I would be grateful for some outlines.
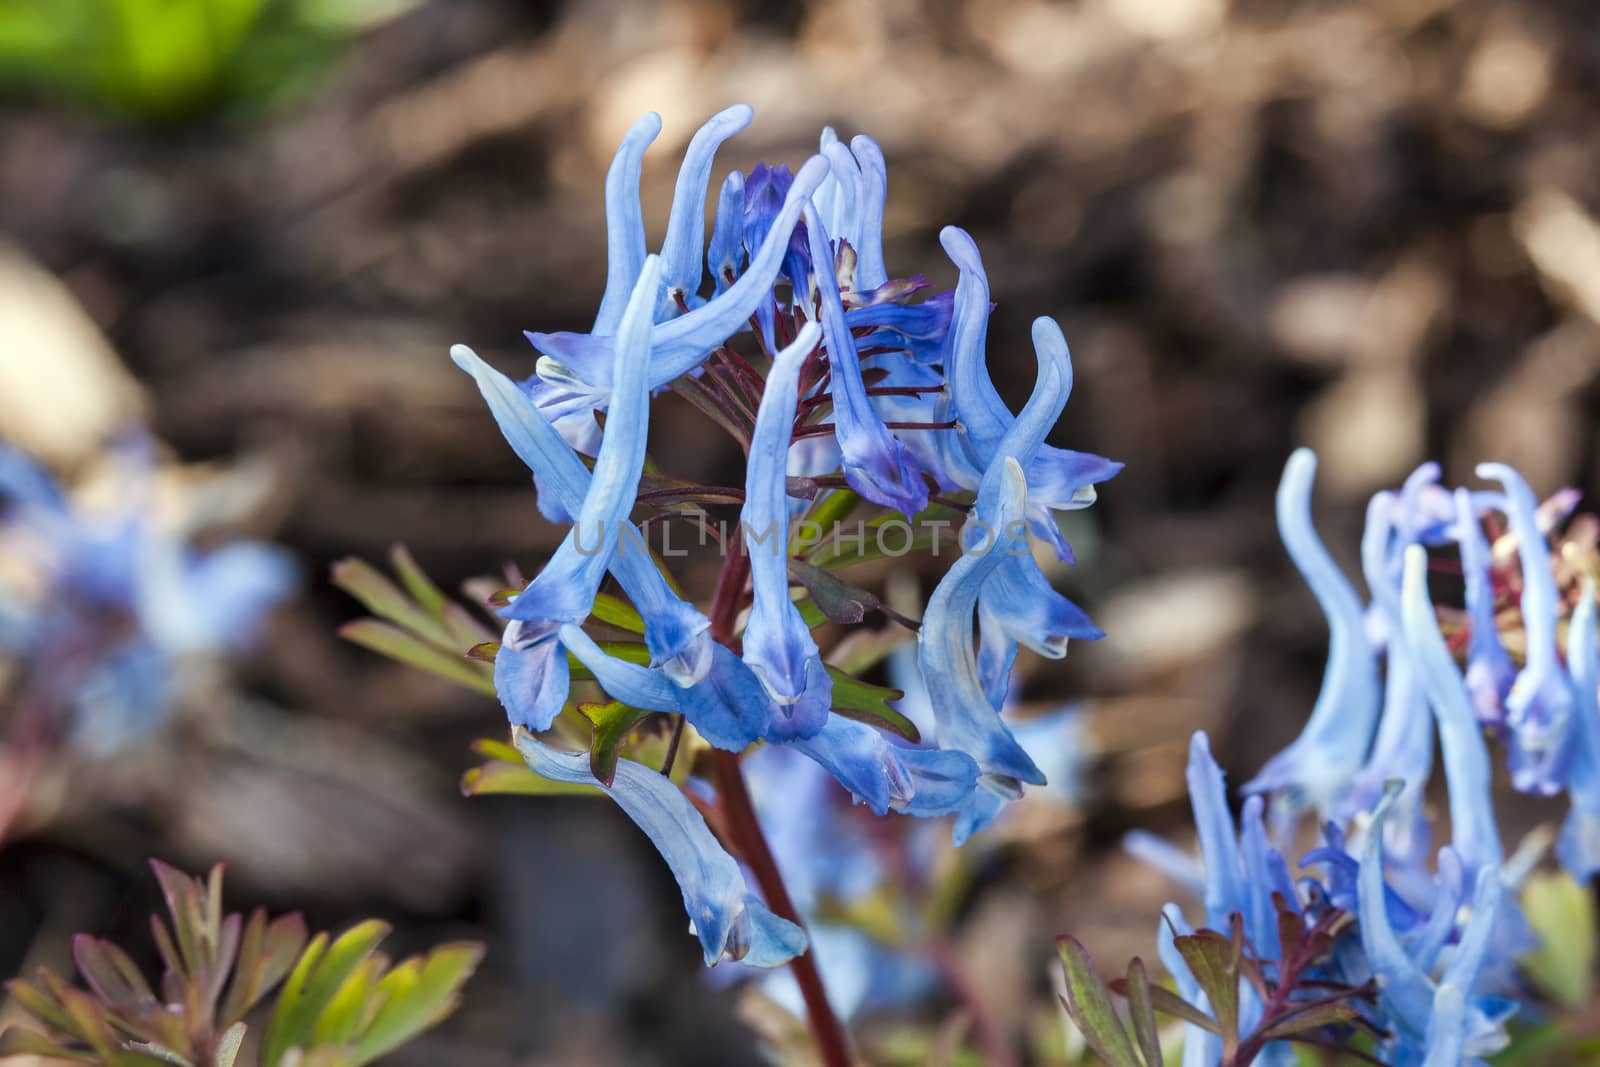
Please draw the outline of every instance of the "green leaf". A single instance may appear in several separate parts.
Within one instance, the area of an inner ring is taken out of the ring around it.
[[[1126,981],[1131,1029],[1147,1067],[1162,1067],[1163,1061],[1157,1024],[1150,991],[1151,985],[1141,959],[1135,957],[1128,965]]]
[[[633,607],[623,600],[605,593],[598,593],[595,597],[592,612],[593,616],[603,622],[632,633],[641,635],[645,633],[645,626],[643,618]]]
[[[904,697],[903,691],[864,682],[829,665],[827,669],[833,683],[832,710],[841,715],[886,730],[914,743],[921,741],[920,735],[914,723],[889,704]]]
[[[1215,1020],[1173,992],[1160,985],[1148,985],[1148,994],[1153,1008],[1156,1012],[1191,1023],[1220,1036],[1220,1028]],[[1126,979],[1116,979],[1109,983],[1110,988],[1121,995],[1128,996]]]
[[[354,597],[372,614],[396,625],[404,631],[433,645],[449,648],[451,638],[442,621],[414,602],[397,586],[373,566],[358,558],[347,558],[334,564],[332,571],[332,583]]]
[[[821,495],[796,526],[795,534],[790,540],[790,554],[797,557],[803,555],[823,542],[829,535],[836,524],[849,515],[862,500],[853,490],[838,489]]]
[[[1592,995],[1597,939],[1595,907],[1591,893],[1563,871],[1534,873],[1527,880],[1521,896],[1523,909],[1540,943],[1539,948],[1523,957],[1519,962],[1539,989],[1562,1006],[1575,1008],[1588,1003]]]
[[[226,1030],[219,1039],[213,1059],[213,1067],[233,1067],[243,1042],[247,1028],[243,1022],[236,1022]]]
[[[405,545],[396,544],[391,547],[389,555],[390,564],[412,601],[426,613],[436,619],[442,620],[445,607],[449,602],[445,594],[431,580],[418,564]]]
[[[357,1041],[351,1065],[356,1067],[376,1060],[440,1022],[454,1011],[459,1002],[459,991],[482,959],[484,946],[473,943],[454,943],[439,946],[419,962],[415,957],[406,961],[378,981],[377,990],[383,1005]]]
[[[432,673],[465,687],[490,696],[495,696],[492,667],[466,659],[462,654],[444,652],[389,624],[375,619],[360,619],[343,625],[338,632],[344,638],[385,656]]]
[[[552,781],[536,774],[523,763],[514,764],[498,761],[493,761],[479,767],[468,769],[463,775],[459,786],[464,796],[499,795],[552,796],[579,795],[603,796],[603,790],[593,785]]]
[[[81,1063],[97,1064],[101,1062],[95,1053],[70,1049],[35,1031],[12,1027],[0,1032],[0,1059],[17,1056],[32,1055],[49,1057]]]
[[[370,1018],[377,1005],[370,1005],[374,987],[385,966],[385,961],[380,957],[370,956],[362,960],[334,992],[315,1021],[307,1048],[314,1049],[343,1046],[356,1038]]]
[[[578,709],[593,725],[590,759],[591,770],[595,777],[609,787],[613,782],[622,742],[639,723],[652,713],[618,702],[611,702],[603,704],[579,704]]]
[[[789,576],[806,589],[815,604],[829,621],[846,625],[861,623],[867,612],[879,610],[882,605],[876,596],[870,592],[852,585],[825,570],[798,559],[791,559],[788,564]]]
[[[1082,945],[1069,935],[1058,938],[1058,947],[1065,970],[1067,995],[1063,1000],[1064,1006],[1088,1043],[1109,1067],[1141,1067],[1138,1056],[1111,1001],[1108,988],[1095,971],[1092,959]]]
[[[1360,1016],[1359,1010],[1350,1003],[1340,1000],[1311,1005],[1275,1021],[1258,1034],[1260,1041],[1287,1039],[1328,1026],[1347,1024]]]
[[[41,988],[21,978],[11,979],[4,986],[13,1000],[35,1018],[56,1030],[81,1039],[82,1035],[70,1016],[55,998],[47,990],[61,983],[46,969],[40,968],[40,978]]]
[[[1214,932],[1202,931],[1198,934],[1177,936],[1174,942],[1199,987],[1206,996],[1219,1027],[1226,1055],[1230,1055],[1238,1043],[1239,999],[1239,978],[1234,963],[1234,945]]]

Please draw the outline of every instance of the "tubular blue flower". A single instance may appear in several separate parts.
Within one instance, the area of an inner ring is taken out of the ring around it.
[[[744,257],[743,234],[744,200],[744,179],[741,172],[733,171],[725,179],[721,188],[712,236],[707,251],[707,268],[713,277],[716,295],[722,294],[739,274]]]
[[[664,670],[624,661],[605,652],[579,626],[564,624],[559,631],[560,642],[594,675],[596,681],[611,697],[639,710],[681,713],[711,745],[738,753],[767,732],[770,720],[769,703],[758,682],[732,652],[718,642],[709,642],[712,663],[699,682],[685,688],[673,683]]]
[[[1470,624],[1465,680],[1478,720],[1485,725],[1500,726],[1505,718],[1505,700],[1515,679],[1516,670],[1501,641],[1496,622],[1495,599],[1489,572],[1490,554],[1471,492],[1459,487],[1453,494],[1455,509],[1455,537],[1458,544],[1464,580],[1464,597]]]
[[[859,207],[859,243],[856,247],[857,254],[856,279],[858,291],[876,290],[888,281],[882,247],[882,232],[887,190],[887,169],[881,148],[873,139],[864,135],[858,135],[851,140],[850,150],[861,170],[861,199]]]
[[[722,143],[748,126],[753,118],[753,110],[741,103],[725,109],[703,125],[691,140],[678,176],[667,229],[662,246],[662,283],[666,286],[655,313],[658,322],[678,315],[680,299],[686,306],[697,303],[702,274],[701,256],[705,224],[705,202],[715,153]]]
[[[609,428],[599,449],[593,475],[573,526],[539,574],[500,614],[511,619],[557,625],[563,622],[580,622],[588,616],[600,583],[618,546],[620,531],[633,507],[647,446],[649,406],[647,374],[651,317],[661,285],[661,259],[648,256],[620,324],[616,349],[617,367]],[[548,720],[534,730],[548,729]]]
[[[1384,881],[1381,827],[1398,789],[1390,791],[1374,813],[1374,825],[1364,841],[1359,871],[1358,927],[1365,958],[1379,984],[1380,1005],[1393,1032],[1390,1039],[1398,1062],[1420,1062],[1431,1052],[1456,1041],[1466,1056],[1486,1056],[1504,1047],[1506,1040],[1503,1023],[1513,1006],[1497,997],[1476,997],[1474,991],[1484,967],[1503,902],[1499,867],[1486,865],[1477,872],[1471,913],[1450,963],[1436,988],[1416,956],[1406,949],[1391,924]],[[1445,986],[1460,990],[1467,1002],[1461,1017],[1448,1027],[1431,1026],[1436,995]]]
[[[830,170],[827,161],[818,155],[809,160],[795,176],[764,238],[755,246],[746,231],[746,246],[753,249],[743,274],[718,297],[682,315],[655,326],[651,334],[650,387],[657,390],[699,366],[710,351],[744,327],[760,305],[769,298],[805,205]],[[604,409],[611,391],[615,341],[610,337],[596,334],[528,332],[527,337],[542,354],[538,367],[539,377],[566,381],[572,389],[587,389],[587,401],[592,408]],[[745,179],[747,198],[756,180],[758,168]]]
[[[1078,607],[1052,587],[1030,552],[1010,553],[982,589],[979,605],[1009,641],[1021,644],[1048,658],[1065,657],[1069,638],[1096,640],[1104,635]],[[1034,390],[1026,404],[994,445],[994,454],[982,456],[990,464],[998,456],[1013,456],[1026,470],[1042,448],[1044,438],[1061,414],[1071,389],[1071,366],[1065,339],[1055,321],[1041,316],[1033,323],[1033,337],[1039,368]],[[1055,530],[1054,520],[1030,501],[1026,514],[1030,517],[1029,529],[1037,529],[1041,522]],[[1009,672],[1009,655],[999,654]]]
[[[593,333],[610,336],[616,332],[626,304],[643,268],[646,252],[646,237],[639,195],[643,155],[661,131],[660,115],[652,112],[640,117],[624,136],[607,173],[605,195],[608,255],[607,283],[593,327]]]
[[[1452,843],[1470,873],[1502,863],[1503,853],[1494,816],[1491,792],[1491,768],[1487,749],[1460,675],[1439,632],[1426,581],[1427,553],[1421,545],[1414,545],[1406,549],[1401,603],[1405,642],[1437,722],[1450,799]]]
[[[753,603],[743,637],[744,662],[753,669],[775,704],[770,736],[777,741],[817,735],[829,718],[833,686],[810,631],[789,595],[788,558],[789,512],[786,479],[789,445],[794,425],[800,367],[821,338],[816,324],[806,324],[792,344],[776,355],[759,405],[748,458],[741,529],[750,562]]]
[[[1012,417],[989,377],[985,355],[987,322],[991,307],[988,283],[977,247],[967,232],[952,226],[941,231],[941,244],[960,272],[943,360],[953,402],[960,420],[960,436],[950,445],[949,473],[967,488],[973,488],[1012,423]],[[1094,500],[1093,486],[1114,476],[1123,465],[1096,456],[1043,445],[1026,465],[1030,506],[1029,523],[1035,535],[1053,545],[1063,560],[1070,561],[1071,553],[1048,512],[1085,507]],[[1041,340],[1037,321],[1034,334],[1036,347]],[[1071,392],[1070,366],[1064,390]]]
[[[855,341],[848,327],[833,266],[834,257],[828,235],[813,208],[807,207],[805,217],[814,274],[821,304],[821,325],[826,339],[835,431],[843,459],[845,477],[853,489],[865,498],[899,511],[910,519],[927,507],[928,495],[919,464],[902,443],[886,427],[871,404],[863,382]]]
[[[1022,468],[1013,457],[1004,457],[994,465],[979,495],[975,515],[988,532],[986,551],[967,550],[957,559],[930,597],[919,634],[919,662],[927,687],[940,746],[971,754],[984,774],[984,785],[1015,797],[1024,783],[1043,785],[1047,779],[999,719],[998,710],[985,696],[972,645],[973,612],[982,586],[1006,558],[1002,534],[1015,536],[1023,512],[1026,488]]]
[[[1579,602],[1573,613],[1568,634],[1567,655],[1577,721],[1573,759],[1568,784],[1571,807],[1557,844],[1557,854],[1566,870],[1583,884],[1600,871],[1600,699],[1600,647],[1597,643],[1596,588],[1593,578],[1584,581]]]
[[[1571,747],[1567,742],[1571,730],[1572,696],[1559,666],[1556,631],[1559,599],[1544,537],[1539,528],[1537,500],[1518,472],[1501,463],[1483,463],[1476,468],[1479,477],[1499,482],[1505,490],[1508,516],[1517,544],[1523,579],[1521,608],[1526,636],[1526,660],[1504,702],[1511,731],[1511,765],[1513,782],[1517,789],[1551,796],[1563,786]]]
[[[708,966],[727,958],[758,967],[778,967],[807,949],[806,933],[798,926],[771,913],[748,888],[736,861],[721,847],[692,803],[669,778],[627,759],[619,760],[612,785],[607,789],[591,773],[587,754],[552,749],[524,730],[516,730],[514,740],[518,750],[534,773],[555,781],[596,786],[606,792],[648,836],[674,874]]]
[[[835,240],[849,245],[852,253],[857,251],[861,238],[860,225],[860,203],[863,196],[861,167],[849,149],[836,141],[823,146],[822,153],[830,164],[834,194],[830,212],[825,212],[817,204],[819,216],[824,216],[828,232]],[[853,264],[847,288],[857,289]]]
[[[830,715],[824,727],[813,737],[795,739],[788,743],[826,769],[860,801],[880,816],[892,810],[915,816],[940,816],[956,811],[972,793],[979,773],[976,763],[963,752],[934,748],[915,748],[896,744],[872,727],[838,715]]]
[[[1390,851],[1418,857],[1427,844],[1425,817],[1422,808],[1423,792],[1432,770],[1434,721],[1415,677],[1412,661],[1398,635],[1401,623],[1399,565],[1406,547],[1413,539],[1414,494],[1411,490],[1418,477],[1413,474],[1400,498],[1398,522],[1394,493],[1380,492],[1369,501],[1361,549],[1363,572],[1374,602],[1367,618],[1381,638],[1385,653],[1384,703],[1370,754],[1333,813],[1343,823],[1369,812],[1382,795],[1388,781],[1399,778],[1407,784],[1398,803],[1400,815],[1389,823]],[[1427,478],[1437,477],[1438,466],[1430,464],[1418,470]]]
[[[1197,732],[1192,736],[1186,777],[1201,849],[1205,878],[1204,900],[1207,926],[1217,931],[1228,929],[1231,914],[1248,912],[1249,900],[1239,850],[1237,833],[1228,807],[1222,771],[1211,756],[1205,732]]]
[[[1310,501],[1317,457],[1308,449],[1298,449],[1289,459],[1276,497],[1280,535],[1296,567],[1307,582],[1327,618],[1330,630],[1329,653],[1321,691],[1300,737],[1270,761],[1245,788],[1249,792],[1283,791],[1295,804],[1309,803],[1325,811],[1365,760],[1379,709],[1376,659],[1365,634],[1362,603],[1317,536],[1311,518]]]

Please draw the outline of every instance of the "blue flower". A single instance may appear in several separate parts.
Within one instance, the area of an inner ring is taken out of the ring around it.
[[[790,515],[786,485],[789,446],[794,422],[800,366],[815,348],[821,332],[815,324],[806,324],[793,343],[776,356],[759,405],[747,464],[746,497],[740,523],[752,571],[753,605],[743,636],[744,661],[754,670],[776,705],[771,730],[773,740],[815,736],[827,721],[832,701],[832,683],[810,632],[789,594],[788,557]]]
[[[704,124],[691,140],[678,176],[667,229],[662,246],[662,280],[665,287],[656,312],[657,322],[679,315],[680,301],[686,306],[696,305],[704,271],[701,259],[705,225],[705,202],[715,153],[722,143],[748,126],[753,118],[753,111],[746,105],[739,104],[725,109]]]
[[[913,517],[927,507],[928,493],[919,464],[906,446],[889,431],[871,404],[864,384],[854,337],[848,327],[834,271],[834,255],[829,236],[812,208],[805,210],[812,264],[821,306],[821,323],[827,347],[834,425],[848,482],[863,497]]]
[[[1556,848],[1564,868],[1576,879],[1585,884],[1600,870],[1600,699],[1600,648],[1596,622],[1596,588],[1593,578],[1585,580],[1578,604],[1573,614],[1568,635],[1567,660],[1571,678],[1577,724],[1573,757],[1568,785],[1572,805]]]
[[[612,784],[607,788],[592,774],[587,753],[557,751],[520,728],[514,735],[516,747],[533,771],[551,780],[603,788],[651,840],[673,873],[708,966],[727,958],[752,966],[774,968],[806,950],[807,936],[801,928],[769,911],[755,894],[750,892],[737,862],[721,847],[690,800],[670,779],[631,760],[619,760]]]
[[[1327,618],[1330,631],[1329,652],[1321,691],[1300,737],[1270,761],[1245,788],[1252,792],[1285,792],[1297,802],[1326,809],[1364,764],[1380,708],[1376,658],[1365,632],[1362,603],[1317,536],[1309,509],[1317,457],[1308,449],[1298,449],[1287,463],[1277,496],[1277,517],[1282,540]]]
[[[177,671],[179,659],[244,649],[254,641],[269,610],[298,586],[298,569],[286,553],[274,547],[241,540],[202,552],[188,543],[184,531],[158,528],[149,508],[154,462],[143,439],[126,443],[113,455],[121,474],[122,498],[109,514],[75,510],[44,469],[18,451],[0,445],[0,528],[12,550],[28,558],[32,590],[0,591],[0,649],[16,658],[27,695],[20,703],[36,705],[51,717],[50,729],[63,731],[92,753],[104,755],[150,732],[181,695]]]
[[[1455,537],[1458,544],[1464,583],[1464,596],[1470,627],[1465,680],[1478,720],[1486,725],[1497,727],[1504,723],[1504,703],[1515,679],[1516,670],[1501,640],[1497,627],[1495,597],[1490,574],[1490,554],[1472,494],[1464,488],[1457,488],[1453,495],[1455,506]]]
[[[1538,505],[1529,487],[1518,473],[1504,464],[1488,463],[1478,465],[1478,476],[1500,482],[1506,494],[1507,512],[1521,564],[1523,589],[1521,606],[1526,640],[1526,660],[1504,702],[1511,731],[1511,765],[1515,788],[1553,796],[1565,782],[1572,714],[1572,694],[1559,665],[1556,630],[1560,603],[1549,555],[1537,516]]]
[[[1491,797],[1491,768],[1487,749],[1460,674],[1439,632],[1426,584],[1427,549],[1415,544],[1405,552],[1402,604],[1405,643],[1437,722],[1450,799],[1452,844],[1472,875],[1486,867],[1498,867],[1503,858]]]
[[[1019,796],[1022,783],[1044,785],[1046,778],[999,718],[998,709],[985,694],[972,644],[973,613],[982,587],[1016,547],[1015,540],[1021,532],[1026,490],[1023,470],[1014,458],[1002,457],[991,469],[977,500],[976,517],[986,536],[981,550],[969,544],[941,581],[930,598],[919,635],[919,660],[933,712],[939,746],[969,753],[984,774],[980,784],[1004,798]]]

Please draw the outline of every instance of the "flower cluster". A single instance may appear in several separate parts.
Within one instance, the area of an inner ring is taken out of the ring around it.
[[[991,294],[974,242],[953,227],[941,239],[961,275],[955,292],[929,295],[921,277],[890,277],[883,259],[882,224],[887,184],[882,151],[866,136],[843,145],[829,132],[799,171],[762,165],[722,181],[708,246],[705,205],[715,150],[752,119],[741,105],[714,116],[689,142],[660,253],[648,255],[638,193],[642,155],[661,127],[651,114],[625,136],[606,179],[608,279],[590,332],[528,334],[540,357],[530,378],[514,382],[459,345],[451,355],[476,381],[508,442],[534,474],[541,514],[571,528],[535,578],[504,596],[505,629],[494,655],[494,682],[527,765],[547,779],[602,787],[649,835],[676,875],[708,965],[726,957],[771,967],[805,950],[805,933],[758,898],[703,816],[738,837],[737,786],[723,778],[709,800],[680,788],[669,773],[677,754],[703,745],[727,755],[764,743],[808,758],[876,814],[958,815],[958,837],[974,831],[1045,774],[998,715],[1019,647],[1060,658],[1070,639],[1100,636],[1085,614],[1052,587],[1031,550],[1032,538],[1070,562],[1054,513],[1088,505],[1119,464],[1044,443],[1068,399],[1072,377],[1067,345],[1053,320],[1033,323],[1038,375],[1025,407],[1013,414],[989,378],[985,341]],[[792,531],[839,521],[865,507],[910,521],[967,513],[960,553],[930,597],[919,625],[836,574],[851,558],[820,555]],[[916,675],[927,691],[932,729],[925,736],[889,707],[863,708],[865,683],[825,661],[816,628],[825,622],[860,623],[869,611],[916,629]],[[652,399],[669,390],[735,439],[748,458],[743,488],[703,486],[664,476],[646,456]],[[658,565],[634,519],[674,521],[737,503],[737,536],[727,538],[716,596],[703,612]],[[663,764],[596,758],[604,721],[636,724],[649,712],[675,732]],[[591,678],[612,702],[587,754],[560,743],[561,720],[576,713],[572,683]],[[619,625],[632,640],[597,641]],[[609,574],[622,597],[601,590]]]
[[[11,665],[12,742],[19,745],[68,740],[92,753],[107,753],[149,732],[181,696],[179,667],[186,659],[243,648],[255,636],[268,609],[292,591],[298,581],[295,564],[279,549],[242,540],[204,551],[189,542],[195,530],[165,527],[156,516],[154,463],[147,440],[127,440],[110,457],[116,469],[117,499],[104,511],[74,505],[40,466],[15,449],[0,447],[0,653]]]
[[[1600,643],[1596,629],[1594,521],[1576,519],[1552,552],[1550,540],[1577,502],[1569,491],[1540,504],[1519,474],[1503,464],[1482,464],[1477,472],[1496,489],[1442,488],[1434,463],[1418,469],[1397,493],[1378,493],[1369,505],[1360,558],[1371,599],[1364,603],[1315,534],[1309,510],[1316,457],[1304,449],[1291,457],[1278,492],[1278,518],[1284,543],[1329,620],[1330,650],[1322,690],[1301,736],[1248,783],[1240,828],[1229,816],[1221,775],[1201,734],[1191,748],[1189,784],[1201,846],[1201,865],[1143,835],[1129,840],[1133,850],[1168,869],[1204,898],[1207,924],[1220,929],[1238,913],[1255,947],[1268,960],[1276,950],[1268,901],[1274,892],[1308,914],[1332,905],[1358,918],[1334,954],[1335,980],[1354,986],[1375,978],[1379,996],[1369,1019],[1389,1064],[1473,1064],[1506,1045],[1505,1021],[1516,1008],[1515,960],[1533,946],[1514,893],[1538,854],[1535,846],[1507,856],[1493,810],[1489,738],[1504,741],[1514,787],[1545,796],[1566,789],[1572,805],[1557,853],[1572,876],[1585,881],[1600,867],[1600,743]],[[1295,883],[1284,860],[1297,812],[1311,807],[1323,821],[1323,845],[1302,857],[1300,866],[1322,872]],[[1431,854],[1431,826],[1424,804],[1437,739],[1448,792],[1449,845]],[[1215,1038],[1191,1025],[1186,1065],[1222,1063]],[[1191,1002],[1198,992],[1194,976],[1169,949],[1163,954]],[[1292,1063],[1287,1045],[1267,1046],[1263,1062]],[[1441,598],[1458,589],[1460,603],[1435,606],[1430,593],[1430,568]],[[1182,914],[1169,907],[1167,936],[1185,930]],[[1246,996],[1243,1013],[1261,1009]]]

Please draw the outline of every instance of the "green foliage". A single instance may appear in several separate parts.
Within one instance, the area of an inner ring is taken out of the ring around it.
[[[1262,962],[1243,934],[1242,918],[1235,914],[1229,936],[1206,928],[1173,941],[1212,1009],[1209,1014],[1168,990],[1150,982],[1141,959],[1134,958],[1123,977],[1108,984],[1100,978],[1086,949],[1070,935],[1057,940],[1067,982],[1063,1005],[1091,1048],[1110,1067],[1162,1067],[1163,1057],[1157,1014],[1198,1026],[1221,1038],[1223,1067],[1247,1067],[1270,1041],[1287,1041],[1313,1047],[1338,1049],[1361,1059],[1351,1041],[1366,1027],[1357,1003],[1374,999],[1375,989],[1333,986],[1311,980],[1311,971],[1329,955],[1337,939],[1350,928],[1351,916],[1332,908],[1308,928],[1302,915],[1277,900],[1282,961]],[[1249,982],[1264,1005],[1261,1020],[1251,1033],[1240,1033],[1242,982]],[[1114,1006],[1113,992],[1128,1001],[1126,1017]]]
[[[415,0],[33,0],[0,0],[0,81],[45,90],[102,109],[147,121],[176,119],[215,109],[259,110],[308,87],[332,61],[352,33],[409,7]]]
[[[222,914],[222,867],[215,867],[204,882],[153,860],[171,922],[152,916],[152,932],[165,969],[156,992],[121,948],[82,934],[73,941],[74,961],[87,989],[70,986],[44,968],[33,982],[16,978],[6,988],[41,1029],[11,1028],[0,1034],[0,1057],[38,1055],[106,1067],[238,1067],[249,1012],[279,989],[256,1067],[356,1067],[370,1063],[444,1019],[455,1009],[458,991],[481,959],[482,946],[466,943],[447,944],[394,966],[375,950],[389,928],[379,922],[364,922],[334,940],[321,933],[309,941],[302,916],[293,914],[269,921],[263,908],[245,920],[240,914]]]
[[[1531,875],[1523,889],[1521,901],[1527,919],[1541,946],[1520,961],[1528,976],[1542,992],[1562,1007],[1575,1008],[1588,1004],[1592,994],[1596,947],[1597,927],[1594,902],[1589,890],[1562,871],[1550,871]]]

